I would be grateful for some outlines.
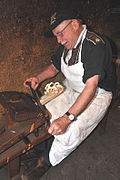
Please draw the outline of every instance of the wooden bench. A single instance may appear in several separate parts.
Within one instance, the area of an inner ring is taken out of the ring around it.
[[[36,145],[48,138],[50,137],[50,133],[49,135],[46,128],[45,128],[43,119],[39,118],[37,119],[35,119],[22,122],[16,123],[9,129],[6,129],[6,131],[0,135],[0,166],[2,166],[6,164],[8,164],[8,178],[10,179],[18,174],[20,169],[20,155],[21,155],[32,148]]]

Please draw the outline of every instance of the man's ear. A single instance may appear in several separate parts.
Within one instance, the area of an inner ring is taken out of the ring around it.
[[[78,20],[74,19],[72,21],[73,28],[76,30],[80,27],[79,26]]]

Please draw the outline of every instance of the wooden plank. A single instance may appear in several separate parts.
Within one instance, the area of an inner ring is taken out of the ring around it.
[[[1,166],[8,163],[12,160],[19,156],[19,155],[23,154],[27,151],[34,147],[36,145],[43,141],[51,136],[50,133],[49,135],[47,129],[43,128],[39,128],[39,136],[37,137],[33,134],[35,133],[31,133],[26,137],[28,137],[31,143],[31,144],[26,145],[22,140],[19,142],[15,144],[5,151],[0,154],[0,166]]]
[[[40,102],[43,106],[44,105],[50,101],[54,99],[62,93],[64,91],[60,91],[62,92],[51,94],[47,94],[42,96],[40,100]]]
[[[55,82],[59,84],[56,86],[54,86],[54,82],[52,86],[51,87],[49,83],[48,85],[50,86],[49,89],[50,92],[45,92],[47,93],[40,98],[40,103],[43,105],[54,99],[62,93],[64,92],[65,88],[66,87],[64,87],[60,84],[57,82]],[[55,90],[53,89],[56,88]]]
[[[9,129],[6,130],[0,137],[0,153],[1,153],[10,147],[17,142],[20,141],[20,138],[19,138],[21,134],[25,134],[23,135],[25,136],[29,134],[35,130],[35,128],[37,128],[41,126],[44,126],[44,122],[43,118],[37,119],[37,118],[33,120],[29,120],[24,122],[17,123]]]
[[[20,164],[19,160],[19,156],[14,159],[10,161],[9,160],[8,167],[8,178],[10,179],[18,174],[20,170],[20,166],[19,162]]]

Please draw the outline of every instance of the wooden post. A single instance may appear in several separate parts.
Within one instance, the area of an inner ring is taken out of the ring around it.
[[[19,156],[14,159],[9,161],[8,166],[8,178],[10,179],[18,174],[20,170],[20,167]]]

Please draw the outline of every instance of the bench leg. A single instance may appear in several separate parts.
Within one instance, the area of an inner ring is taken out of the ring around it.
[[[18,157],[14,159],[9,161],[8,166],[8,178],[10,179],[18,174],[20,170],[20,166],[19,157]]]

